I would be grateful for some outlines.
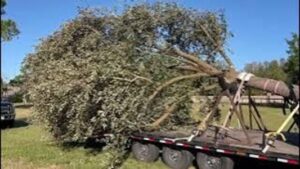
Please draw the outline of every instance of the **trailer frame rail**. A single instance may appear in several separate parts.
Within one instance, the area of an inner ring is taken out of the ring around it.
[[[170,145],[177,146],[185,148],[190,148],[195,150],[212,152],[220,154],[233,155],[245,157],[252,158],[260,160],[264,160],[277,162],[289,164],[294,165],[299,165],[299,159],[295,158],[287,158],[277,157],[273,155],[268,154],[264,154],[254,153],[236,150],[223,148],[218,147],[211,145],[204,145],[196,144],[192,142],[184,142],[180,141],[174,142],[171,138],[167,138],[151,137],[138,135],[135,135],[131,136],[131,140],[150,142],[148,143],[153,143],[166,145]]]

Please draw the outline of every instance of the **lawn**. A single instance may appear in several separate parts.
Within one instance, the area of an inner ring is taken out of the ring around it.
[[[27,108],[16,108],[17,120],[14,128],[2,129],[1,134],[1,154],[2,162],[1,167],[7,169],[85,169],[100,169],[109,162],[110,154],[108,153],[98,153],[94,154],[82,147],[78,147],[70,149],[64,149],[56,145],[51,139],[48,133],[44,131],[42,127],[36,124],[31,124],[28,119],[31,113],[31,110]],[[268,108],[264,107],[260,109],[265,122],[270,129],[276,129],[280,123],[282,123],[284,119],[280,109],[276,108]],[[137,161],[130,157],[123,166],[122,169],[144,169],[148,168],[155,169],[168,169],[160,160],[154,163],[149,164]],[[227,106],[222,106],[223,118],[226,111]],[[232,122],[236,125],[236,121]]]
[[[1,168],[10,169],[99,169],[104,168],[103,166],[109,162],[110,153],[99,153],[95,154],[90,152],[89,150],[82,147],[78,147],[70,149],[63,149],[62,147],[58,147],[51,139],[48,133],[43,130],[42,127],[35,124],[30,124],[28,118],[31,112],[30,109],[17,108],[16,111],[17,117],[15,127],[13,128],[2,129],[1,134]],[[151,164],[139,162],[130,157],[125,163],[122,169],[143,169],[147,168],[160,169],[168,169],[161,161]]]
[[[279,127],[284,121],[287,116],[283,115],[283,113],[282,108],[275,108],[263,106],[259,106],[258,109],[259,112],[262,118],[262,119],[268,130],[272,130],[274,131],[278,129]],[[247,125],[249,126],[249,110],[248,106],[244,105],[242,108],[243,110],[243,114]],[[221,104],[221,122],[224,118],[228,111],[228,105],[226,104]],[[234,114],[231,126],[237,127],[238,125],[238,121]],[[253,127],[257,129],[259,129],[258,128],[253,118]],[[287,130],[289,127],[291,123],[290,122],[284,130]],[[298,130],[294,130],[292,131],[298,132]],[[289,113],[289,110],[286,110],[287,113]],[[296,129],[298,128],[293,128]]]

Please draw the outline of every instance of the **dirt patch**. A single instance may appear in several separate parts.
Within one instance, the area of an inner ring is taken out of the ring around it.
[[[15,109],[16,113],[16,118],[18,119],[25,118],[29,118],[27,117],[31,116],[32,112],[32,108],[17,108]]]

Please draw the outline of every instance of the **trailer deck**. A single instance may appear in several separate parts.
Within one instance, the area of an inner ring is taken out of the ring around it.
[[[201,151],[210,151],[216,153],[231,155],[243,156],[245,157],[256,158],[260,160],[266,160],[292,164],[297,165],[299,164],[299,133],[288,133],[284,134],[287,140],[287,142],[276,140],[273,148],[272,146],[266,154],[262,153],[264,145],[263,137],[264,133],[258,130],[253,130],[247,131],[251,139],[251,144],[247,144],[247,140],[244,134],[241,130],[237,129],[232,129],[227,132],[226,136],[222,139],[217,139],[215,132],[216,128],[212,127],[199,137],[195,137],[191,142],[183,141],[175,141],[172,139],[186,137],[190,135],[188,132],[180,131],[158,132],[153,132],[137,133],[132,136],[132,139],[137,140],[141,140],[158,144],[164,144],[178,146],[186,148],[189,148]]]

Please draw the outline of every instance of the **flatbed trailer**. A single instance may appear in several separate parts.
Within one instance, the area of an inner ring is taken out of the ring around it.
[[[276,140],[274,146],[269,149],[267,153],[262,153],[262,150],[265,144],[264,132],[259,130],[248,130],[248,133],[251,139],[251,144],[247,143],[247,140],[241,129],[232,129],[228,130],[225,136],[221,138],[216,138],[216,127],[210,127],[203,135],[196,137],[190,142],[183,140],[174,140],[177,138],[182,138],[190,136],[189,132],[181,131],[148,132],[136,133],[131,138],[133,142],[132,147],[132,151],[135,157],[139,160],[150,162],[156,160],[161,152],[163,161],[171,168],[178,169],[187,169],[190,164],[196,159],[199,169],[233,169],[235,164],[239,161],[237,158],[241,157],[254,159],[262,161],[271,161],[284,164],[283,169],[293,166],[299,166],[299,133],[285,133],[286,141]]]

